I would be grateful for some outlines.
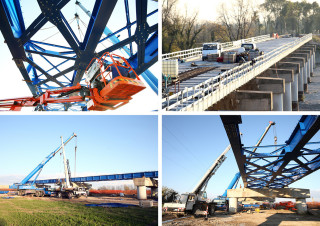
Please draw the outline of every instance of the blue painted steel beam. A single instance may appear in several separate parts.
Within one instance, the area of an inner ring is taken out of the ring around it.
[[[291,160],[293,160],[297,158],[301,149],[305,146],[312,137],[319,131],[320,127],[320,117],[315,115],[309,115],[307,116],[302,116],[299,122],[295,128],[288,141],[286,141],[287,144],[289,148],[285,149],[284,150],[285,156],[280,158],[282,161],[278,162],[273,169],[274,172],[266,186],[268,186],[272,183],[273,183],[276,177],[281,174],[281,173]]]
[[[147,172],[127,173],[122,174],[104,175],[95,176],[77,177],[71,178],[72,183],[73,182],[92,182],[107,181],[126,180],[131,180],[136,178],[140,178],[144,177],[149,178],[158,178],[158,171],[147,171]],[[38,184],[47,184],[60,182],[59,181],[59,179],[47,179],[45,180],[36,180],[35,183]],[[61,183],[63,179],[60,179]]]
[[[126,17],[128,32],[128,36],[131,37],[131,33],[130,18],[129,7],[128,0],[124,0],[125,8]],[[134,55],[133,54],[132,49],[132,43],[130,43],[130,56]]]
[[[71,28],[70,28],[65,21],[64,17],[58,6],[55,2],[54,0],[48,0],[44,1],[38,0],[38,3],[41,10],[47,19],[49,21],[54,25],[55,25],[60,32],[73,50],[74,50],[77,55],[80,54],[79,49],[79,44],[74,33]],[[67,3],[71,0],[63,0],[61,2]]]
[[[137,28],[135,32],[136,37],[135,41],[138,47],[137,55],[138,57],[138,64],[142,66],[145,62],[145,51],[146,42],[148,37],[148,33],[149,25],[148,25],[146,20],[147,12],[147,0],[136,0],[136,8],[137,24]]]
[[[47,56],[61,58],[63,59],[76,60],[76,58],[62,55],[62,54],[57,52],[51,51],[46,51],[48,50],[43,51],[29,50],[26,49],[26,52],[36,54]]]
[[[37,87],[32,84],[30,77],[23,63],[23,60],[26,56],[23,46],[19,42],[17,38],[21,35],[24,30],[24,22],[19,20],[21,19],[17,14],[17,12],[20,7],[19,1],[1,0],[0,9],[0,29],[5,40],[16,64],[28,86],[28,87],[33,95],[37,95],[38,91]]]
[[[73,80],[73,86],[80,82],[87,67],[90,62],[94,56],[94,52],[97,46],[105,28],[109,19],[110,19],[112,13],[117,2],[117,0],[97,0],[94,7],[84,39],[79,48],[83,51],[80,57],[76,60],[75,64],[77,65],[77,72]]]
[[[146,68],[148,68],[153,64],[158,61],[150,59],[146,60],[147,64],[143,67],[138,67],[137,60],[135,59],[136,57],[131,58],[133,56],[132,51],[132,41],[130,44],[130,49],[129,49],[125,46],[122,48],[127,55],[131,57],[130,58],[128,61],[131,65],[135,70],[138,75],[142,74],[141,75],[146,82],[155,93],[158,94],[158,79]],[[104,30],[104,34],[108,37],[113,44],[119,43],[120,41],[115,35],[117,32],[114,33],[106,26]],[[125,1],[125,5],[127,21],[127,26],[129,37],[131,37],[131,26],[136,23],[131,23],[130,21],[129,10],[128,0],[123,0]],[[79,1],[76,1],[76,3],[90,18],[91,16],[91,12],[84,7]],[[158,54],[158,36],[155,44],[157,52]],[[151,53],[155,50],[146,50],[146,52],[151,52]],[[152,14],[148,14],[147,17],[153,14],[153,10]],[[150,53],[146,54],[150,56]],[[149,39],[147,42],[150,42]],[[148,43],[147,44],[147,48],[148,47]]]

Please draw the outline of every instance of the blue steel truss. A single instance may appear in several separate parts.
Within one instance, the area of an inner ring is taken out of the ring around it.
[[[146,172],[129,173],[121,174],[105,175],[95,176],[77,177],[71,178],[72,183],[73,182],[93,182],[106,181],[125,180],[131,180],[135,178],[140,178],[144,177],[149,178],[158,178],[158,171],[148,171]],[[35,183],[38,184],[48,184],[60,182],[59,181],[59,179],[47,179],[45,180],[36,180]],[[63,179],[60,179],[61,183]]]
[[[314,148],[315,146],[319,147],[320,142],[309,142],[312,137],[320,130],[320,116],[302,116],[288,140],[282,145],[273,145],[253,147],[243,147],[241,140],[239,129],[239,124],[242,123],[241,116],[221,116],[225,128],[234,153],[239,170],[245,187],[252,188],[261,188],[265,187],[274,188],[282,188],[291,184],[296,181],[301,179],[319,169],[320,169],[320,148]],[[258,151],[254,152],[252,150],[256,147]]]
[[[86,14],[91,17],[82,40],[77,36],[62,12],[63,9],[71,0],[39,0],[37,1],[41,11],[40,15],[26,28],[19,0],[1,0],[0,9],[0,29],[14,60],[33,96],[39,95],[48,89],[53,89],[72,86],[78,83],[85,84],[83,77],[85,70],[92,58],[99,57],[105,52],[112,52],[122,49],[127,53],[125,57],[138,74],[142,76],[148,85],[157,93],[158,91],[158,79],[147,69],[157,62],[158,56],[158,23],[149,26],[147,19],[158,12],[157,9],[151,12],[147,13],[148,0],[137,0],[130,6],[128,0],[121,1],[115,0],[95,0],[92,12],[86,10]],[[37,40],[36,36],[42,27],[49,22],[54,25],[66,41],[69,46]],[[126,25],[113,32],[106,26],[116,5],[117,4],[124,4],[125,11],[122,16],[126,18]],[[45,110],[65,110],[74,105],[66,104],[64,106],[58,105],[52,106]],[[98,51],[97,46],[101,43],[103,44],[106,40],[110,41],[112,45]],[[136,17],[136,21],[130,21],[130,8],[135,8]],[[128,31],[128,37],[121,40],[119,38],[119,33],[126,30]],[[51,68],[45,68],[41,62],[46,62]],[[78,0],[75,4],[84,9],[84,7]],[[74,106],[86,106],[82,103],[78,103]],[[133,44],[136,43],[136,51],[134,51]],[[132,30],[135,25],[135,31],[132,35]],[[41,57],[41,61],[35,59]],[[101,36],[105,33],[105,37]]]

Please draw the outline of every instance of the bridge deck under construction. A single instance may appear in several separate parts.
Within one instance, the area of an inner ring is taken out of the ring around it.
[[[182,63],[179,63],[179,74],[191,70],[195,68],[190,62],[194,62],[197,66],[195,67],[216,67],[215,69],[183,81],[178,85],[171,85],[169,91],[175,93],[187,87],[192,87],[205,81],[210,78],[215,77],[224,71],[229,70],[240,64],[236,63],[230,63],[232,64],[214,62],[202,61],[201,56],[195,58],[191,61]],[[265,53],[267,53],[281,46],[293,41],[298,38],[281,38],[279,39],[275,39],[259,43],[257,43],[257,48]]]

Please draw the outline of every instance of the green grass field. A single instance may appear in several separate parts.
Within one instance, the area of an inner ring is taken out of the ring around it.
[[[82,204],[75,203],[71,203],[67,201],[54,201],[38,200],[19,198],[12,199],[0,199],[0,225],[78,225],[157,225],[158,218],[157,207],[149,208],[132,207],[124,208],[87,207]]]

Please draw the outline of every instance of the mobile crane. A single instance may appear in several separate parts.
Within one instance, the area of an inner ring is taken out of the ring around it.
[[[223,152],[214,162],[208,170],[203,177],[195,187],[191,193],[187,193],[181,194],[181,196],[178,204],[174,203],[165,203],[163,208],[166,210],[174,209],[183,210],[186,214],[203,215],[213,215],[215,211],[215,203],[207,199],[206,188],[209,181],[224,161],[225,161],[227,152],[232,148],[230,144]]]
[[[232,189],[239,180],[240,177],[240,173],[237,173],[222,196],[219,197],[210,201],[207,198],[206,189],[208,182],[225,160],[227,158],[226,155],[231,148],[230,144],[223,152],[215,161],[191,193],[187,193],[181,194],[180,198],[179,203],[165,203],[163,207],[165,211],[171,210],[181,212],[179,211],[183,211],[187,214],[202,215],[213,215],[216,209],[216,205],[222,206],[220,205],[225,205],[227,198],[227,190]],[[259,146],[272,125],[276,125],[271,120],[262,135],[259,139],[255,147],[252,152],[254,153],[257,149],[258,145]],[[276,136],[275,141],[276,143]]]
[[[66,159],[64,148],[63,138],[61,136],[61,142],[63,159],[64,167],[65,179],[63,182],[59,182],[59,187],[60,188],[56,189],[56,194],[58,198],[66,197],[70,199],[74,197],[87,196],[89,191],[89,186],[82,186],[78,184],[71,181],[71,173],[68,159]]]
[[[37,96],[17,98],[5,99],[0,100],[0,108],[8,109],[11,111],[19,111],[24,107],[34,107],[37,111],[47,110],[48,105],[53,104],[65,104],[66,106],[71,103],[78,103],[85,102],[87,106],[82,108],[85,110],[92,110],[97,111],[114,110],[128,103],[132,98],[132,96],[146,88],[126,59],[118,55],[106,52],[99,58],[93,58],[86,69],[85,75],[87,86],[80,85],[80,83],[70,87],[64,87],[60,89],[48,90],[46,92],[42,93]]]
[[[57,149],[52,152],[30,173],[19,183],[16,183],[8,187],[12,189],[17,189],[18,193],[18,195],[22,196],[25,195],[35,195],[39,197],[46,195],[50,195],[48,196],[55,194],[55,190],[47,186],[38,186],[34,184],[36,180],[40,174],[43,168],[59,151],[75,137],[77,137],[77,136],[74,132],[66,141],[62,141],[62,145],[60,145]],[[31,182],[29,182],[30,180],[33,176],[35,176],[34,180]]]

